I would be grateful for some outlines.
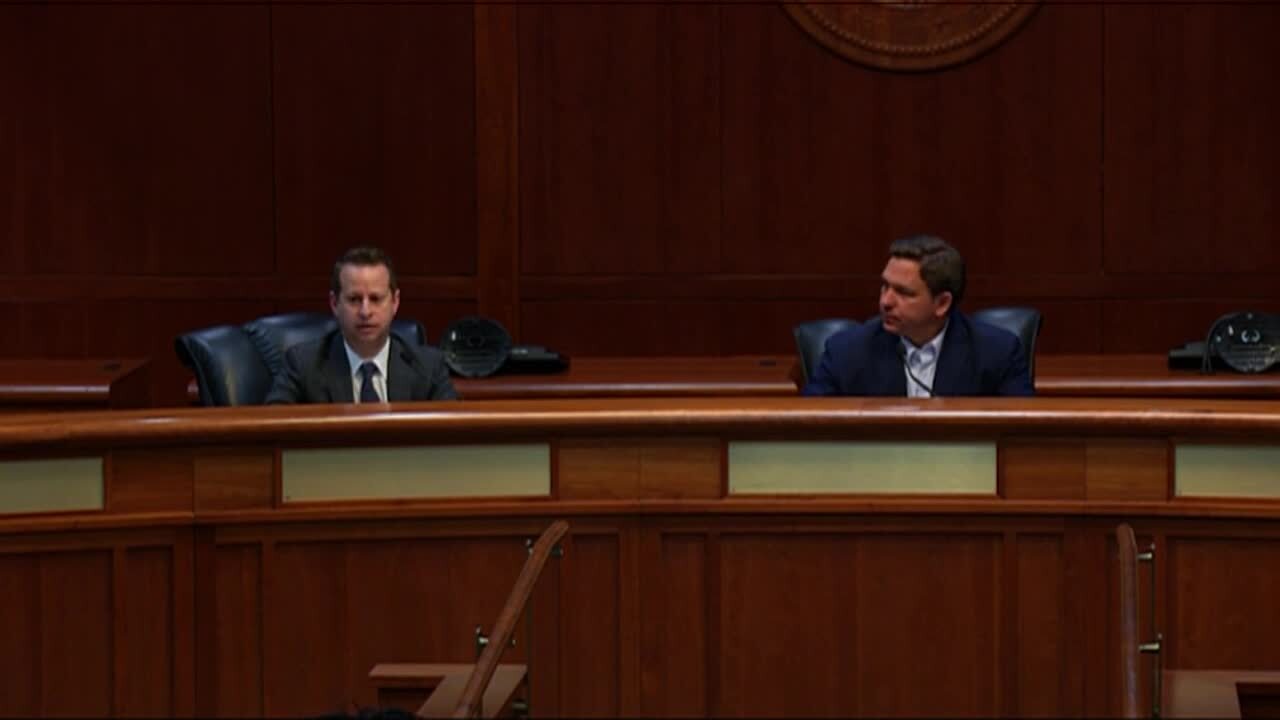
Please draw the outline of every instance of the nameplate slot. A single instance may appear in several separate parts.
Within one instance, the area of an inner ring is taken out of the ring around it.
[[[1175,496],[1180,497],[1225,497],[1280,498],[1280,447],[1248,445],[1208,445],[1188,444],[1175,447]]]
[[[997,489],[996,447],[994,442],[961,443],[883,442],[730,442],[729,447],[729,491],[731,495],[771,494],[995,494]]]
[[[0,514],[44,513],[100,510],[104,509],[104,484],[103,461],[101,457],[86,458],[67,458],[0,462]]]
[[[440,446],[303,450],[282,451],[281,481],[283,502],[397,499],[512,497],[545,497],[550,495],[550,450],[547,444]]]

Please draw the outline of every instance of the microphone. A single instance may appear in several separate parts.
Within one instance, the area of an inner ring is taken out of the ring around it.
[[[898,356],[908,377],[925,391],[930,399],[935,396],[932,386],[925,383],[915,376],[911,369],[906,357],[906,348],[900,343],[896,344]]]

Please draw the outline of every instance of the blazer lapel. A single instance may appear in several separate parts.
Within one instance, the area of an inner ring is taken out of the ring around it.
[[[972,356],[971,341],[967,328],[957,315],[953,314],[948,327],[935,373],[933,388],[935,396],[951,396],[963,394],[969,394],[973,391],[965,387],[964,378],[971,376],[974,372],[970,365]]]
[[[406,402],[414,399],[413,391],[414,383],[417,373],[413,367],[402,357],[407,350],[399,345],[400,341],[393,334],[391,337],[387,364],[388,368],[387,389],[389,402]]]
[[[886,331],[881,327],[876,337],[876,350],[875,357],[878,358],[876,372],[883,380],[875,384],[884,388],[884,395],[890,397],[905,397],[907,393],[907,387],[903,362],[898,352],[901,341],[900,337]]]
[[[332,403],[354,403],[354,398],[352,374],[340,332],[335,332],[328,343],[328,359],[324,366],[323,379]]]

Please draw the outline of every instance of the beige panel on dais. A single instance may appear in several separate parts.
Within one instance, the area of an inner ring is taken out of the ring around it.
[[[87,458],[67,458],[0,462],[0,514],[7,514],[101,510],[105,504],[103,461],[101,457]]]
[[[1181,445],[1175,448],[1175,495],[1179,497],[1235,497],[1280,498],[1280,447],[1244,445]]]
[[[550,452],[548,444],[513,444],[508,445],[439,446],[305,450],[287,450],[282,453],[282,493],[284,502],[386,499],[465,498],[525,496],[550,496]]]
[[[763,494],[995,494],[997,487],[997,458],[995,442],[731,442],[729,448],[729,494],[734,495]]]

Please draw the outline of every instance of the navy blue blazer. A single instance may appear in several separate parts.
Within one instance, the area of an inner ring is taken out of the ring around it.
[[[1034,392],[1026,356],[1017,337],[1009,331],[969,318],[958,311],[952,311],[934,377],[933,392],[934,396],[1031,396]],[[906,396],[907,389],[900,346],[900,336],[887,332],[878,320],[842,331],[828,340],[818,367],[801,393],[807,396]]]

